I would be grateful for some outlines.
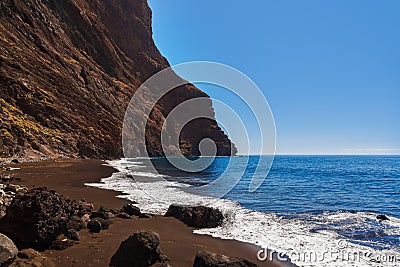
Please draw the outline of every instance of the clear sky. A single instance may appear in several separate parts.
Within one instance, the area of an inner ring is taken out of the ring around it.
[[[277,154],[400,154],[400,1],[395,0],[375,1],[370,0],[300,1],[274,0],[241,1],[213,0],[149,0],[153,13],[153,29],[156,45],[172,65],[195,60],[220,62],[238,69],[246,74],[261,88],[269,103],[275,118],[277,134]],[[212,97],[224,100],[225,93],[213,87],[197,85]],[[241,140],[233,140],[241,150]],[[216,110],[217,119],[224,115]]]

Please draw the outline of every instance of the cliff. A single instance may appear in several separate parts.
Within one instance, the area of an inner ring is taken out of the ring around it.
[[[148,77],[170,65],[160,53],[152,40],[151,11],[145,0],[95,0],[91,1],[79,0],[1,0],[0,5],[0,90],[1,123],[0,157],[23,156],[80,156],[98,158],[114,158],[122,156],[121,141],[121,133],[123,117],[128,104],[135,91]],[[146,127],[146,138],[147,148],[150,156],[163,156],[160,142],[160,133],[163,121],[173,107],[188,99],[207,95],[194,86],[189,84],[175,89],[160,100],[154,108]],[[197,119],[186,126],[180,134],[181,149],[185,155],[192,156],[199,154],[197,145],[202,138],[209,137],[217,143],[218,155],[230,155],[231,142],[213,119]],[[203,107],[213,112],[211,101]]]

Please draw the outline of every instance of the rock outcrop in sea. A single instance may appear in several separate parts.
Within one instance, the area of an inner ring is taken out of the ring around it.
[[[229,257],[225,255],[213,253],[207,251],[201,250],[196,255],[194,262],[193,267],[257,267],[258,265],[245,259],[236,257]]]
[[[167,217],[173,217],[183,222],[189,226],[199,228],[212,228],[217,227],[222,225],[224,217],[221,211],[212,207],[198,206],[170,205],[167,211],[164,216]]]

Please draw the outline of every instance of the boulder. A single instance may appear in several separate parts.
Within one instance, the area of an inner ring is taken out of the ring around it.
[[[114,213],[110,210],[112,209],[107,209],[101,206],[97,211],[92,212],[90,218],[101,218],[106,220],[111,218],[115,217]]]
[[[134,206],[131,204],[127,204],[123,206],[121,210],[129,215],[134,216],[140,216],[141,212],[139,208],[135,206]]]
[[[91,220],[87,223],[87,227],[89,230],[89,232],[95,233],[99,233],[102,229],[102,224],[97,220]]]
[[[94,211],[90,216],[91,219],[98,218],[104,219],[105,220],[110,218],[109,214],[107,212],[103,211]]]
[[[12,262],[16,257],[18,253],[18,250],[16,246],[11,239],[4,235],[0,233],[0,266],[6,266]]]
[[[390,220],[386,215],[380,214],[381,215],[377,215],[376,218],[376,219],[381,220]]]
[[[86,228],[86,223],[80,218],[76,216],[73,216],[66,224],[66,230],[73,229],[77,231],[79,231]]]
[[[159,245],[159,235],[152,231],[148,230],[135,233],[127,239],[121,243],[120,247],[115,254],[111,258],[109,266],[120,267],[145,267],[150,266],[156,263],[161,263],[165,266],[167,266],[169,261],[167,257],[160,252]]]
[[[91,228],[93,223],[94,222],[96,222],[100,223],[101,227],[101,230],[107,230],[112,223],[112,221],[111,220],[107,220],[100,218],[94,218],[96,219],[91,219],[90,222],[93,222],[90,225]],[[88,225],[88,227],[90,230],[89,226],[89,222]],[[94,223],[95,224],[97,223]]]
[[[40,253],[31,248],[27,249],[24,249],[18,253],[18,257],[16,259],[9,267],[55,267],[55,264],[48,258],[44,256]]]
[[[66,231],[66,224],[73,217],[76,207],[75,202],[61,195],[43,188],[34,188],[24,194],[18,195],[14,198],[7,210],[6,215],[0,219],[0,231],[8,236],[12,239],[19,249],[29,248],[33,248],[40,251],[46,249],[58,236]]]
[[[200,206],[196,206],[192,207],[190,206],[170,205],[169,209],[164,216],[167,217],[173,217],[183,222],[191,227],[202,228],[213,228],[222,225],[224,217],[221,211],[217,209],[210,207]]]
[[[80,237],[79,233],[75,230],[74,229],[70,229],[66,231],[65,236],[71,240],[78,241],[80,241]]]
[[[245,259],[236,257],[230,257],[220,254],[211,253],[207,251],[202,250],[197,253],[194,262],[193,267],[257,267],[258,265]]]

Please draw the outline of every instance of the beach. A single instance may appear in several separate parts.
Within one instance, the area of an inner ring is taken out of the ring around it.
[[[50,250],[45,250],[44,255],[50,258],[59,266],[108,266],[110,259],[121,243],[136,231],[145,230],[152,230],[160,234],[160,247],[162,251],[170,260],[171,266],[192,266],[195,255],[200,250],[205,250],[230,256],[245,258],[261,266],[282,266],[275,262],[262,262],[257,259],[257,253],[260,248],[254,245],[233,240],[224,240],[205,235],[198,235],[193,233],[194,228],[189,227],[175,218],[158,216],[154,216],[150,218],[141,218],[127,219],[113,218],[110,228],[99,233],[89,233],[87,229],[80,231],[81,241],[77,244],[62,251]],[[120,194],[114,191],[85,186],[85,183],[97,183],[103,178],[109,177],[116,169],[106,166],[104,161],[98,160],[76,159],[58,159],[44,161],[21,163],[12,166],[22,168],[11,173],[16,177],[22,179],[14,183],[30,188],[44,186],[76,201],[84,199],[89,203],[93,203],[96,209],[103,207],[109,209],[114,208],[119,209],[130,201],[115,197]]]

